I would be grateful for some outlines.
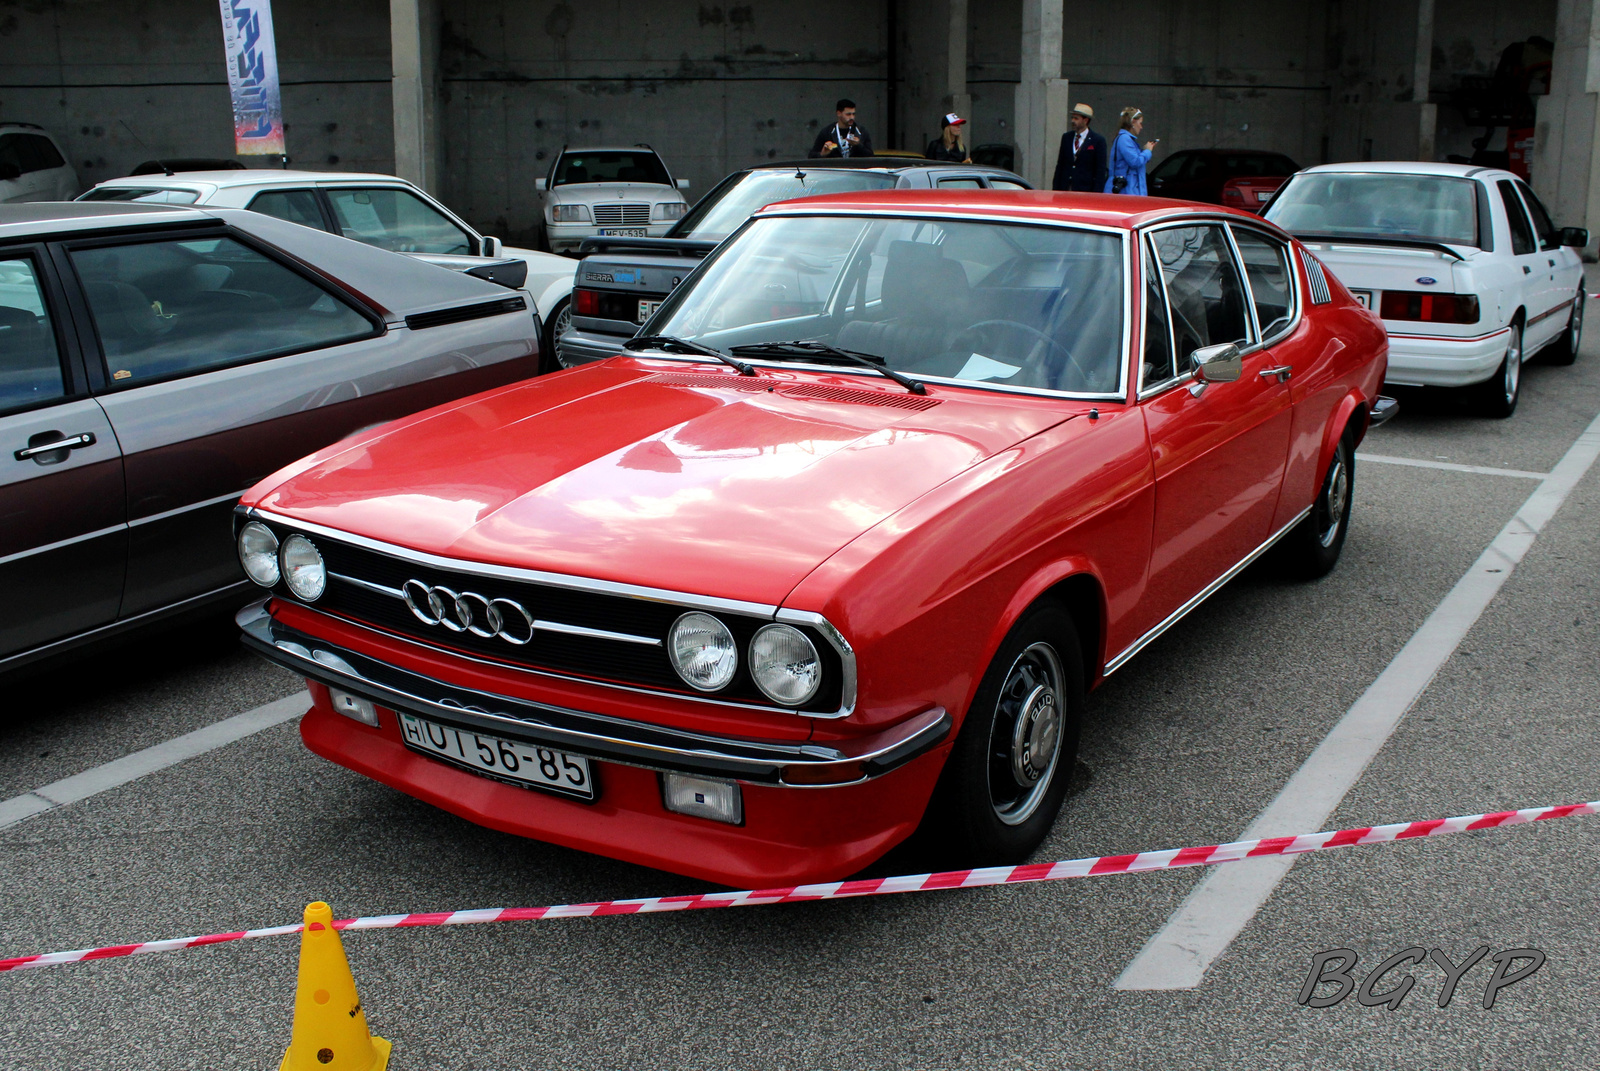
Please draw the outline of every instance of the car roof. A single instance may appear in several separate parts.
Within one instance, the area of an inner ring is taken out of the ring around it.
[[[140,204],[121,202],[26,202],[0,205],[0,240],[23,240],[42,233],[57,234],[144,225],[158,226],[176,223],[197,222],[205,219],[205,213],[183,206]]]
[[[1188,148],[1177,150],[1169,155],[1174,156],[1186,156],[1201,155],[1205,156],[1242,155],[1254,155],[1280,157],[1286,159],[1293,159],[1287,154],[1278,150],[1247,148]]]
[[[1173,218],[1226,216],[1261,224],[1261,217],[1250,212],[1174,199],[1125,195],[1047,191],[941,190],[901,190],[897,189],[822,195],[774,203],[754,214],[804,214],[822,209],[885,210],[897,213],[920,209],[957,214],[970,214],[975,218],[998,216],[1054,222],[1071,222],[1130,229]]]
[[[945,169],[1011,175],[1015,173],[993,165],[968,164],[940,161],[923,158],[874,156],[854,158],[820,158],[789,161],[766,162],[748,166],[740,171],[769,170],[808,170],[817,168],[898,171],[928,167],[939,167]]]
[[[658,155],[654,149],[645,145],[619,145],[615,146],[585,146],[581,147],[571,146],[566,147],[562,150],[562,154],[605,152],[647,152]]]
[[[95,188],[168,187],[200,186],[221,187],[288,184],[337,181],[410,184],[396,176],[371,173],[333,172],[260,168],[247,168],[211,171],[180,172],[173,175],[151,174],[110,179],[97,183]]]
[[[1318,165],[1304,169],[1301,174],[1328,173],[1364,173],[1421,175],[1471,178],[1488,175],[1493,175],[1514,178],[1512,173],[1499,169],[1475,165],[1418,161],[1369,161]]]

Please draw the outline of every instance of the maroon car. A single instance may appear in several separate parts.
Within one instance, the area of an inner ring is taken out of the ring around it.
[[[247,586],[231,544],[231,511],[242,490],[293,460],[363,428],[535,374],[539,325],[528,293],[253,212],[107,203],[0,205],[0,569],[0,671],[163,617],[239,598]]]
[[[1224,204],[1224,186],[1234,179],[1255,177],[1280,182],[1300,169],[1298,164],[1284,154],[1254,150],[1190,149],[1172,153],[1150,172],[1148,186],[1151,195],[1214,204]],[[1230,206],[1256,210],[1259,203],[1233,202]]]

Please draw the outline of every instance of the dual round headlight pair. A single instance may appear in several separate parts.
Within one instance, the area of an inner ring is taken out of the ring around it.
[[[295,596],[306,602],[313,602],[325,592],[327,575],[325,563],[318,549],[304,535],[292,534],[280,544],[274,533],[260,522],[250,521],[241,528],[238,540],[238,551],[242,566],[250,579],[263,587],[274,587],[282,578]]]
[[[759,629],[751,639],[749,650],[749,672],[760,691],[775,702],[788,706],[799,706],[817,694],[822,678],[822,666],[816,647],[804,633],[786,624],[768,624]],[[706,692],[720,691],[732,681],[738,669],[739,657],[736,641],[728,627],[714,615],[692,611],[679,617],[669,632],[668,651],[676,671],[694,689]]]

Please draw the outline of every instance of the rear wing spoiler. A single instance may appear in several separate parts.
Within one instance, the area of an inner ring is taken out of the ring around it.
[[[1457,260],[1464,261],[1467,257],[1444,243],[1429,240],[1383,236],[1352,236],[1291,232],[1301,242],[1358,246],[1363,245],[1423,249],[1440,253]]]
[[[592,236],[583,239],[578,252],[580,257],[592,253],[601,253],[624,249],[698,257],[703,257],[719,245],[721,241],[694,239],[652,238]]]

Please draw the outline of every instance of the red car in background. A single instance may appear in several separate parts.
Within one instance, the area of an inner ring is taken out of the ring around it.
[[[1249,176],[1230,179],[1223,185],[1221,193],[1221,205],[1240,209],[1260,214],[1273,195],[1288,179],[1284,176]]]
[[[1152,195],[1256,210],[1262,202],[1245,197],[1237,202],[1227,198],[1225,191],[1233,179],[1250,179],[1253,189],[1273,180],[1279,184],[1300,168],[1293,160],[1280,153],[1251,150],[1191,149],[1174,152],[1163,160],[1150,172],[1148,186]]]
[[[1355,446],[1393,407],[1378,396],[1387,358],[1383,326],[1287,234],[1251,215],[1163,200],[1059,192],[865,191],[782,203],[763,209],[708,257],[617,356],[416,415],[330,447],[264,480],[243,497],[236,520],[241,561],[268,596],[239,615],[247,645],[310,680],[314,704],[300,728],[312,751],[473,822],[712,881],[755,886],[847,877],[927,823],[955,863],[1005,863],[1025,858],[1052,828],[1072,769],[1085,693],[1267,550],[1303,576],[1332,569],[1348,531]]]

